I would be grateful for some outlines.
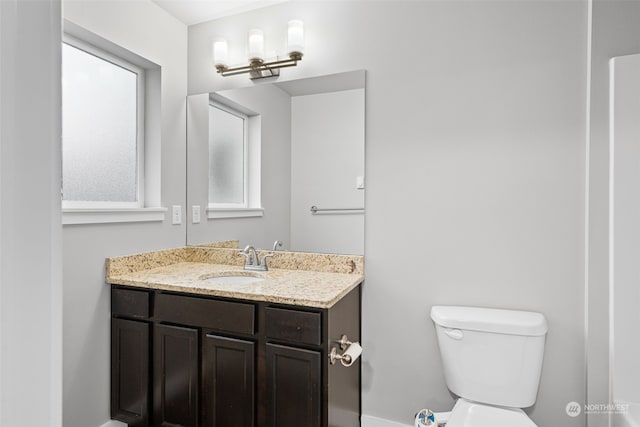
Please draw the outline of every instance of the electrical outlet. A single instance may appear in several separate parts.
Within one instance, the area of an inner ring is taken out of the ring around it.
[[[192,208],[192,223],[195,224],[200,223],[201,213],[200,206],[198,205],[193,205]]]
[[[182,220],[182,215],[181,206],[179,205],[173,205],[172,208],[172,223],[173,225],[177,225],[181,224]]]

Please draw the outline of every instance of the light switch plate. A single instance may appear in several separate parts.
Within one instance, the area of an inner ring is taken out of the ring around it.
[[[195,224],[200,223],[201,213],[200,206],[198,205],[193,205],[192,208],[192,223]]]
[[[363,176],[357,176],[356,179],[356,189],[365,189],[364,178]]]
[[[173,225],[177,225],[181,224],[182,220],[182,216],[181,207],[180,205],[173,205],[172,208],[172,223]]]

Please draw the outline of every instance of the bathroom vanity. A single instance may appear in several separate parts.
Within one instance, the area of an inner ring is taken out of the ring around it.
[[[363,278],[361,257],[331,255],[323,264],[338,262],[341,268],[352,272],[343,272],[278,269],[278,265],[309,266],[296,254],[278,253],[273,257],[271,270],[262,275],[260,284],[213,284],[206,279],[231,274],[243,274],[238,250],[190,248],[180,248],[181,254],[170,254],[168,262],[143,253],[141,265],[136,266],[135,256],[108,260],[107,281],[112,284],[111,417],[132,426],[167,426],[346,427],[360,425],[360,360],[347,367],[329,360],[333,347],[339,355],[346,350],[337,343],[344,334],[353,342],[360,341],[360,289]],[[327,265],[319,269],[331,270]]]

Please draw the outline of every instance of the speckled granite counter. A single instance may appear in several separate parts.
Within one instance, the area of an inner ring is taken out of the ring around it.
[[[275,252],[273,258],[269,259],[269,272],[245,272],[243,268],[244,258],[238,249],[191,247],[174,249],[107,259],[106,275],[108,283],[138,287],[268,302],[323,308],[331,307],[350,291],[363,282],[364,260],[362,256],[285,252]],[[235,284],[218,283],[205,280],[214,277],[231,275],[249,275],[265,279],[255,283]],[[260,251],[261,257],[270,252]]]

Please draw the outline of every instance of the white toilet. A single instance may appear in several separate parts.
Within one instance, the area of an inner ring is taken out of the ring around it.
[[[539,313],[508,310],[452,306],[432,306],[431,317],[434,321],[444,369],[445,378],[448,388],[459,397],[446,423],[446,427],[536,427],[534,423],[521,409],[535,404],[541,372],[547,324],[543,315]]]

